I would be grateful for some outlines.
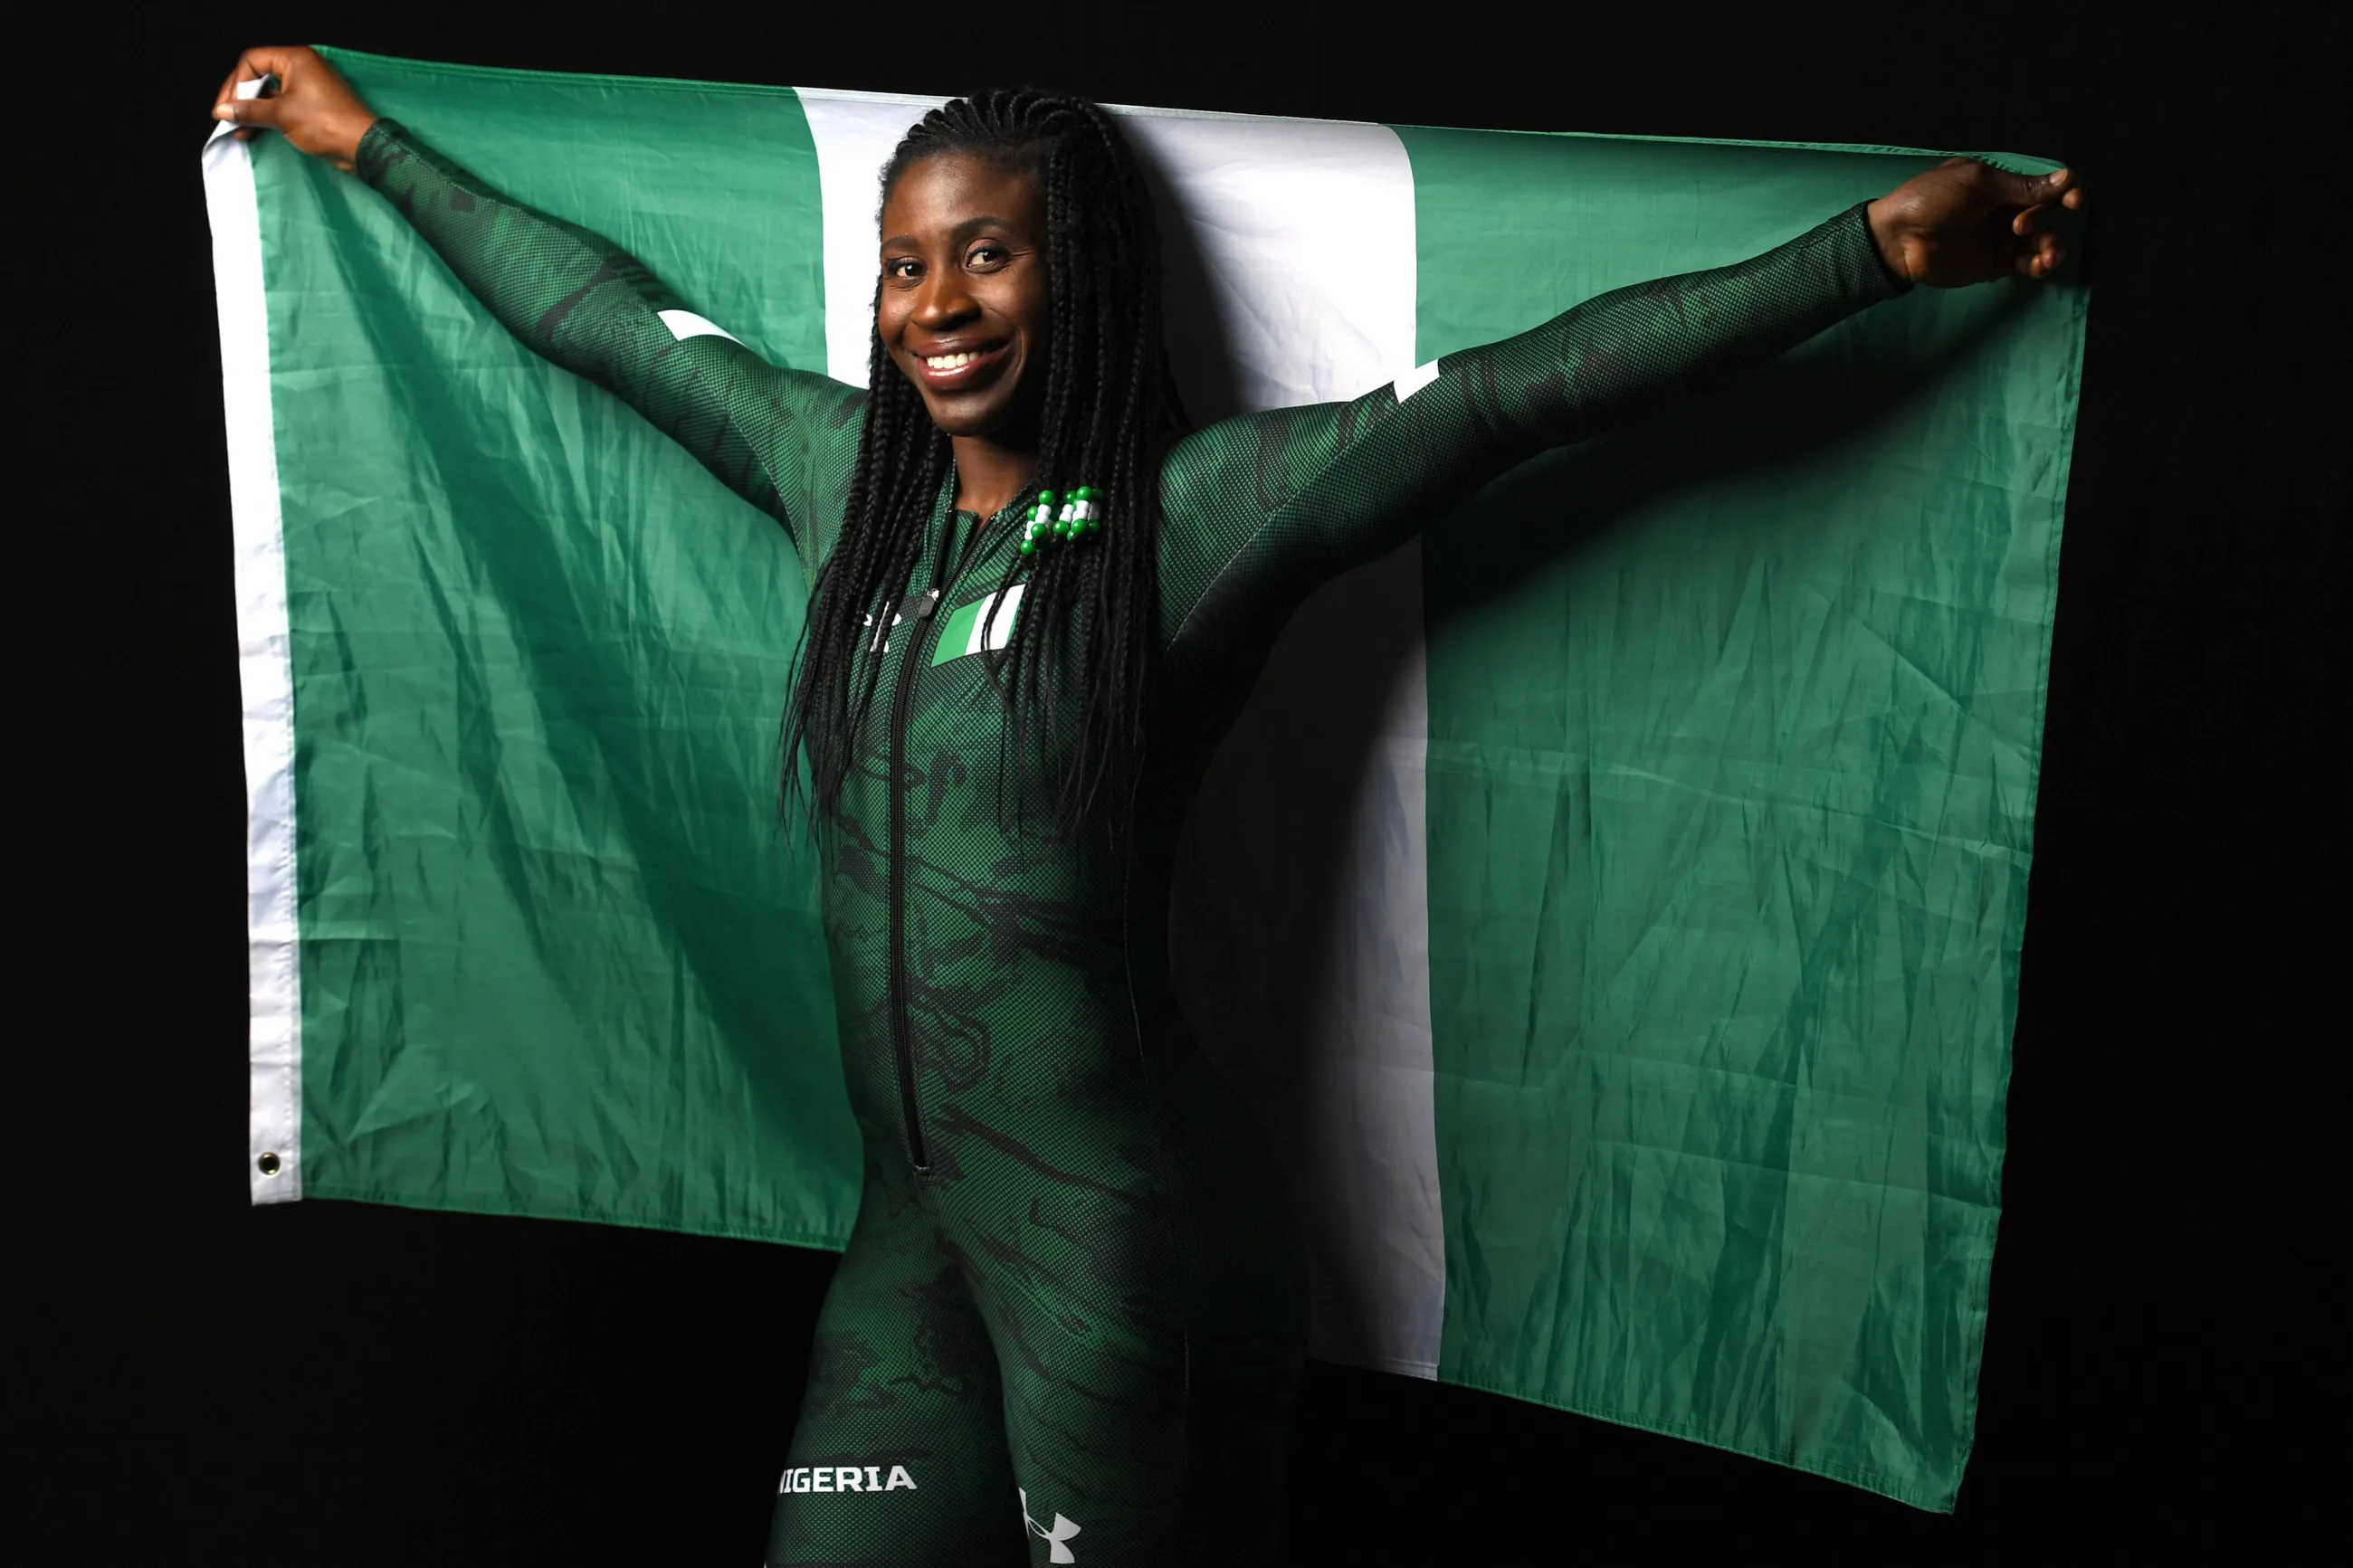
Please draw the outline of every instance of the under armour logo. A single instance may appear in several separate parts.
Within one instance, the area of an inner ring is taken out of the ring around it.
[[[1080,1525],[1057,1512],[1050,1530],[1029,1515],[1026,1489],[1016,1489],[1020,1499],[1026,1526],[1029,1532],[1048,1542],[1050,1548],[1050,1563],[1073,1563],[1077,1560],[1066,1542],[1082,1531]]]

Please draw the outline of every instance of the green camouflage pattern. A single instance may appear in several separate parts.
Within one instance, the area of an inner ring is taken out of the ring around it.
[[[940,592],[891,626],[860,756],[821,839],[824,910],[844,1071],[865,1151],[857,1226],[824,1308],[768,1553],[771,1564],[1274,1562],[1289,1411],[1306,1341],[1305,1269],[1274,1159],[1252,1119],[1189,1039],[1167,972],[1166,910],[1176,837],[1203,773],[1290,614],[1319,584],[1395,547],[1517,462],[1788,347],[1895,291],[1856,208],[1750,262],[1605,294],[1506,342],[1447,356],[1427,385],[1226,420],[1181,440],[1166,457],[1158,540],[1162,662],[1129,847],[1054,837],[1041,763],[1016,755],[999,778],[1004,707],[985,657],[936,657],[944,622],[1007,581],[1029,495],[990,520],[955,511],[944,486],[913,581]],[[387,120],[368,132],[357,164],[501,321],[535,351],[618,395],[782,526],[813,582],[842,523],[865,392],[762,357],[720,333],[677,337],[659,312],[691,309],[635,260],[598,237],[510,201]]]

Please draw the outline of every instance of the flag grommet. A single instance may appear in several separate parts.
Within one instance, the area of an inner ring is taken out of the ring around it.
[[[282,1166],[280,1157],[275,1152],[265,1152],[258,1157],[257,1167],[263,1176],[276,1176],[280,1172]]]

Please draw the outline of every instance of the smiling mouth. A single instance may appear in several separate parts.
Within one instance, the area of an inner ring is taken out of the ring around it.
[[[977,378],[980,372],[1002,358],[1007,345],[1001,344],[986,349],[957,351],[940,354],[913,356],[920,366],[925,383],[936,386],[949,386]]]

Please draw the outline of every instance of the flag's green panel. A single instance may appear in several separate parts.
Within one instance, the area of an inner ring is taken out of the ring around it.
[[[613,398],[519,348],[377,195],[268,137],[256,142],[295,687],[306,1194],[503,1213],[588,1218],[839,1246],[856,1206],[856,1139],[839,1080],[830,991],[807,852],[776,820],[777,724],[800,621],[799,570],[780,531]],[[791,92],[464,69],[335,54],[378,111],[430,128],[435,144],[523,199],[619,240],[704,314],[780,362],[823,368],[820,193],[809,129]]]
[[[1993,1242],[2058,545],[2086,300],[2078,288],[2020,284],[1909,296],[1870,311],[1742,384],[1518,470],[1427,535],[1430,978],[1448,1275],[1441,1376],[1795,1464],[1931,1508],[1950,1508],[1968,1452]],[[1603,289],[1749,256],[1926,167],[1926,155],[1404,130],[1417,181],[1420,359],[1496,338]]]

